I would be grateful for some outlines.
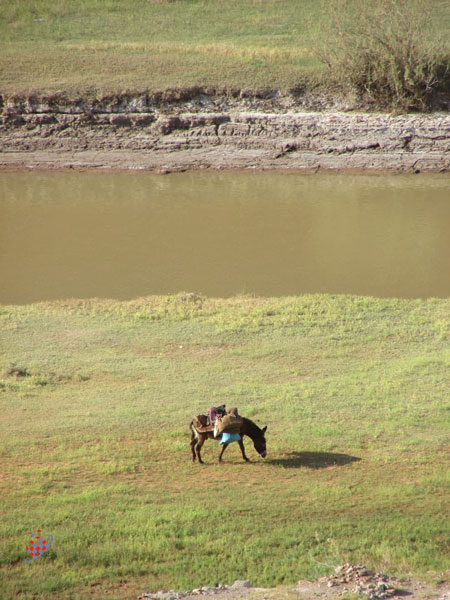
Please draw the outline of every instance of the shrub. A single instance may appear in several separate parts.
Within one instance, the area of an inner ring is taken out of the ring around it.
[[[395,107],[403,109],[425,109],[437,91],[450,90],[450,54],[448,46],[434,35],[432,15],[427,5],[427,0],[373,0],[362,2],[351,0],[327,0],[325,18],[318,42],[317,56],[328,68],[328,74],[332,80],[355,90],[361,95],[367,95],[381,107]]]

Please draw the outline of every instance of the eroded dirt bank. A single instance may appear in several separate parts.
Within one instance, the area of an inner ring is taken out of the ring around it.
[[[62,94],[49,97],[0,97],[2,116],[0,126],[0,168],[89,168],[183,170],[193,168],[238,168],[319,170],[386,170],[398,172],[450,171],[450,115],[449,111],[424,114],[393,115],[358,111],[361,107],[354,103],[330,98],[282,96],[276,93],[257,96],[241,92],[233,96],[207,93],[201,90],[195,90],[189,94],[123,95],[100,99],[68,98]]]

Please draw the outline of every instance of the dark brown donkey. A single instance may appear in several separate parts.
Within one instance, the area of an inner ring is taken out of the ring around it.
[[[243,417],[243,423],[240,430],[241,439],[245,434],[252,439],[254,447],[258,454],[265,459],[266,456],[266,445],[265,434],[267,426],[261,429],[253,422],[250,419]],[[221,440],[221,435],[214,439],[213,431],[203,432],[198,432],[191,421],[190,425],[191,433],[191,440],[190,445],[192,453],[192,461],[195,462],[197,456],[199,463],[204,464],[200,452],[204,442],[209,439]],[[244,461],[250,462],[246,455],[242,438],[238,443],[240,447]],[[219,456],[219,462],[222,462],[222,457],[229,443],[224,444]]]

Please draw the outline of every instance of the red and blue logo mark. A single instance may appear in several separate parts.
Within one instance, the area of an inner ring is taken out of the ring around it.
[[[51,545],[53,540],[53,535],[47,534],[41,535],[41,530],[37,530],[37,532],[30,535],[35,537],[35,540],[31,539],[28,546],[26,548],[28,554],[31,560],[27,560],[27,558],[24,558],[24,561],[29,563],[35,560],[44,553],[46,552]]]

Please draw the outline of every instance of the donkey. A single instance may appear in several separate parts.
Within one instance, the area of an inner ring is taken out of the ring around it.
[[[240,429],[241,440],[238,441],[243,458],[247,463],[251,460],[246,456],[242,436],[247,435],[252,439],[256,451],[262,458],[266,458],[266,445],[265,434],[267,426],[261,429],[253,422],[250,419],[243,417],[243,422]],[[190,445],[192,453],[192,462],[195,462],[197,456],[199,464],[204,464],[200,452],[204,443],[208,438],[219,440],[221,436],[214,438],[213,431],[203,432],[199,432],[194,428],[193,421],[190,423],[191,437]],[[222,457],[229,443],[224,444],[219,456],[219,462],[222,462]]]

